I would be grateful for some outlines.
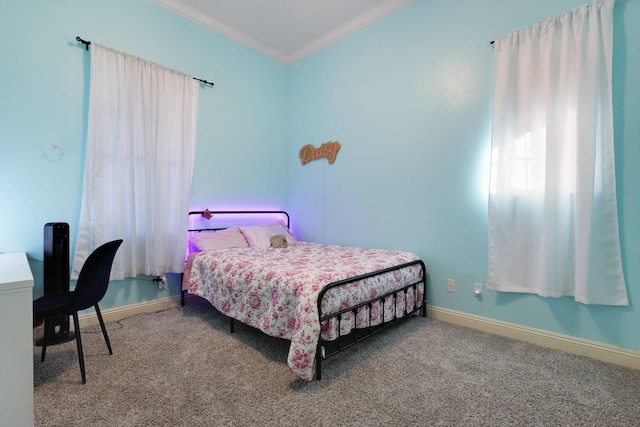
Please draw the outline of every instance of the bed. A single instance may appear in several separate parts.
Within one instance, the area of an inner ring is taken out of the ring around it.
[[[419,315],[426,317],[426,265],[413,253],[394,250],[359,248],[299,241],[290,230],[289,215],[283,211],[206,211],[190,211],[189,216],[210,220],[229,216],[254,218],[258,215],[280,215],[281,219],[260,224],[223,226],[199,225],[189,229],[189,247],[182,284],[182,305],[185,293],[205,298],[220,312],[230,318],[231,331],[236,320],[256,328],[271,336],[287,339],[291,342],[287,362],[290,368],[303,380],[321,379],[323,360],[331,357],[400,320]],[[271,247],[272,235],[286,240],[284,247]]]

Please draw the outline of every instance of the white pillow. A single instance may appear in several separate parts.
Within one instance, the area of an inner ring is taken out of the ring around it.
[[[279,221],[263,225],[249,226],[241,226],[239,227],[242,234],[248,243],[250,247],[261,247],[266,248],[270,247],[270,240],[271,236],[280,234],[285,236],[288,243],[298,242],[297,241],[296,237],[291,233],[283,222]]]
[[[240,231],[239,227],[235,226],[226,229],[213,232],[208,232],[206,231],[195,233],[190,236],[190,240],[196,248],[200,251],[219,249],[241,247],[249,247],[249,245]]]

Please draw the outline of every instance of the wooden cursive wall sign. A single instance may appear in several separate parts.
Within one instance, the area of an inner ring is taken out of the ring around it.
[[[337,140],[333,142],[329,141],[324,143],[319,147],[317,148],[310,144],[308,144],[302,147],[299,152],[299,157],[302,165],[314,160],[322,158],[326,158],[329,164],[332,164],[335,160],[338,152],[341,146]]]

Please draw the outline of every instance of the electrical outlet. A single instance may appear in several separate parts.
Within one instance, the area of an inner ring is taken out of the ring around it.
[[[455,280],[453,279],[447,279],[447,291],[450,292],[455,292]]]
[[[474,283],[474,296],[477,297],[481,297],[483,292],[483,284],[479,283]]]

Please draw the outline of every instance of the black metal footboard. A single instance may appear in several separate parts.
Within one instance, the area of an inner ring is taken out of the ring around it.
[[[421,311],[422,317],[426,317],[426,270],[424,262],[420,260],[416,260],[407,263],[358,276],[329,284],[321,291],[318,297],[318,309],[320,325],[324,322],[336,318],[337,324],[338,338],[331,340],[324,340],[320,334],[315,356],[316,366],[316,380],[321,380],[322,364],[323,359],[329,358],[384,329],[399,320],[405,319]],[[338,312],[326,315],[322,314],[322,302],[325,295],[331,289],[361,280],[410,267],[416,265],[421,269],[420,280],[404,285],[399,288],[370,300],[362,302]],[[353,330],[345,335],[341,335],[341,322],[344,315],[351,312],[354,319],[354,327],[357,326],[357,316],[359,308],[368,306],[369,319],[366,327]],[[372,325],[372,304],[379,302],[382,308],[380,324]],[[391,320],[386,321],[384,301],[388,298],[393,298],[393,315]],[[414,292],[413,307],[408,307],[407,293],[411,288]],[[399,295],[403,296],[404,306],[399,313],[396,301]],[[422,285],[422,300],[418,301],[418,289]]]

